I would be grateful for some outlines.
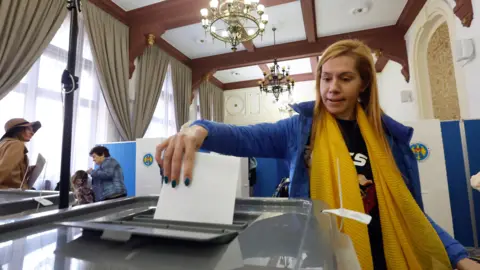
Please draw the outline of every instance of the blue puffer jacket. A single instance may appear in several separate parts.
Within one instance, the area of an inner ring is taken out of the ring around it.
[[[287,119],[282,120],[276,123],[267,123],[248,126],[235,126],[200,120],[191,124],[202,126],[208,130],[208,136],[202,145],[203,149],[223,154],[244,157],[256,157],[285,159],[289,161],[290,167],[290,197],[299,198],[309,198],[309,174],[304,162],[303,153],[311,131],[314,101],[292,105],[292,108],[299,114]],[[417,162],[409,146],[413,133],[413,128],[404,126],[384,114],[383,122],[388,139],[397,165],[403,175],[404,181],[418,204],[423,210],[418,167]],[[445,247],[454,269],[461,259],[467,258],[468,254],[463,246],[428,217],[431,223],[438,234]]]
[[[95,197],[95,201],[101,201],[106,199],[115,197],[121,195],[127,194],[126,188],[124,182],[124,178],[122,169],[119,163],[114,159],[110,157],[107,157],[98,168],[91,172],[92,182],[92,188],[94,192]]]

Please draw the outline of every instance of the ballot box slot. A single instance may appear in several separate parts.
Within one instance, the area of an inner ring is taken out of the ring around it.
[[[189,226],[169,225],[170,221],[164,224],[149,224],[125,221],[127,222],[63,222],[57,223],[57,225],[69,227],[82,228],[84,233],[89,236],[96,235],[100,236],[101,240],[121,242],[126,242],[134,239],[141,239],[146,238],[180,241],[209,243],[212,244],[224,244],[228,243],[238,236],[239,231],[227,227],[223,228],[202,227],[197,224],[192,224]]]
[[[256,220],[261,214],[262,213],[240,212],[235,212],[234,215],[233,225],[237,225],[242,226],[246,223],[249,224]],[[153,211],[151,214],[146,212],[150,212],[150,210],[140,213],[136,213],[126,216],[119,220],[125,221],[127,220],[134,221],[148,221],[153,220],[153,215],[154,217]]]
[[[257,214],[251,215],[247,213],[234,213],[234,224],[221,224],[192,222],[165,220],[154,219],[150,209],[143,210],[115,220],[79,222],[67,222],[59,223],[59,225],[65,226],[82,228],[86,234],[92,235],[101,234],[101,239],[105,240],[120,241],[126,242],[133,237],[150,237],[158,239],[164,239],[199,242],[218,243],[227,243],[233,239],[240,233],[246,229],[252,221],[259,217]]]
[[[241,231],[245,229],[249,224],[245,222],[241,223],[235,223],[231,225],[225,224],[218,224],[198,223],[190,222],[172,221],[166,220],[144,219],[138,219],[138,218],[131,221],[112,221],[107,223],[116,224],[132,225],[139,226],[155,227],[166,228],[192,230],[199,230],[203,229],[210,230],[233,231]]]
[[[130,221],[121,221],[105,222],[101,222],[104,224],[121,225],[135,227],[140,227],[160,229],[168,229],[180,231],[187,231],[209,233],[214,233],[219,234],[229,232],[239,232],[243,230],[246,226],[223,225],[219,225],[215,224],[207,225],[195,223],[173,223],[170,221],[160,222],[156,222],[156,220],[152,220],[148,222]]]
[[[130,221],[135,221],[139,222],[150,223],[150,222],[157,223],[157,222],[164,223],[164,221],[158,221],[156,220],[151,217],[139,216],[141,217],[135,217]],[[232,225],[227,225],[225,226],[230,226],[244,228],[247,226],[249,222],[242,220],[234,220],[234,221]],[[212,227],[219,226],[223,226],[225,225],[209,224],[204,226],[214,226]],[[199,224],[203,224],[201,223],[196,223]]]

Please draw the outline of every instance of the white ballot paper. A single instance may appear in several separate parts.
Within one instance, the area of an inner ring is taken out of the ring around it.
[[[214,154],[196,153],[194,168],[190,186],[186,187],[184,183],[183,168],[180,179],[177,179],[177,186],[172,189],[171,181],[167,184],[163,184],[154,217],[155,219],[220,224],[232,224],[234,211],[236,192],[240,174],[241,164],[241,158]]]
[[[27,180],[27,184],[29,188],[32,188],[40,175],[44,168],[46,163],[46,159],[40,154],[38,154],[37,159],[35,166],[33,170],[29,176],[28,179],[24,179],[23,181]],[[23,187],[23,182],[22,185]]]

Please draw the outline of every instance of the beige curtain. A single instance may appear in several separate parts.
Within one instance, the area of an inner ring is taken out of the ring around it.
[[[172,78],[173,89],[174,97],[174,104],[176,116],[176,121],[177,131],[179,131],[182,125],[188,121],[189,117],[189,108],[191,100],[192,90],[192,73],[190,68],[184,65],[184,64],[173,58],[172,57],[170,64],[171,64]]]
[[[212,117],[214,122],[223,122],[224,120],[224,95],[223,90],[214,85],[213,98],[212,107],[213,113]]]
[[[87,32],[92,48],[92,52],[103,95],[111,116],[120,135],[123,140],[134,140],[135,138],[133,131],[130,111],[128,90],[129,82],[129,29],[128,27],[88,1],[83,1],[84,7],[85,24]]]
[[[205,81],[201,83],[199,90],[200,106],[200,110],[201,118],[205,120],[211,120],[217,122],[223,122],[224,118],[224,97],[223,90],[219,88],[215,85],[209,82]]]
[[[21,80],[28,72],[36,60],[39,58],[54,36],[64,20],[67,14],[66,1],[62,0],[38,0],[34,1],[24,0],[0,0],[0,100],[8,94]]]
[[[211,106],[213,98],[213,84],[210,83],[206,81],[205,81],[200,84],[199,90],[200,112],[201,118],[205,120],[212,120],[212,113]]]
[[[151,121],[157,105],[162,89],[170,59],[169,55],[162,50],[157,46],[150,46],[144,51],[143,55],[139,57],[138,62],[135,97],[133,116],[133,122],[135,138],[143,138]]]

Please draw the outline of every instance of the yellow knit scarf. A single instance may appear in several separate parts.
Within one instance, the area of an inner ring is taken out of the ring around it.
[[[445,249],[438,235],[416,202],[405,184],[392,156],[381,144],[361,107],[357,106],[357,119],[362,135],[367,147],[377,194],[383,238],[384,252],[388,269],[400,270],[405,269],[452,269]],[[330,208],[340,208],[340,201],[337,180],[336,160],[339,159],[343,202],[344,208],[364,213],[364,208],[355,167],[336,121],[330,113],[326,112],[320,116],[322,123],[316,125],[316,131],[314,147],[312,154],[311,175],[310,180],[311,198],[321,200],[327,203]],[[361,266],[365,270],[373,269],[373,264],[367,225],[348,219],[344,219],[343,231],[351,238]]]

